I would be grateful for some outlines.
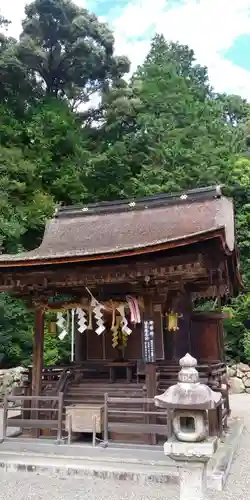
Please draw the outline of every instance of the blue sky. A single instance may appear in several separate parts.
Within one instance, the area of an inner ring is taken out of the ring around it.
[[[163,33],[166,39],[177,41],[188,45],[194,49],[198,62],[208,67],[210,80],[215,89],[220,92],[237,93],[250,100],[250,0],[74,0],[79,6],[83,6],[96,13],[103,20],[109,23],[115,35],[117,53],[128,55],[132,63],[132,69],[142,62],[149,49],[151,36],[155,33]],[[13,23],[11,29],[13,35],[18,36],[24,11],[25,0],[1,0],[1,10]]]

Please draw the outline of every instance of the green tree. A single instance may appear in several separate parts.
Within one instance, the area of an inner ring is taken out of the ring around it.
[[[0,339],[1,343],[0,354],[1,365],[8,368],[14,366],[23,365],[28,366],[31,362],[33,342],[34,314],[27,312],[27,311],[22,302],[10,297],[2,292],[0,295]]]
[[[27,146],[25,150],[30,160],[36,163],[39,176],[44,192],[49,193],[57,203],[69,204],[81,202],[85,201],[88,195],[85,184],[85,180],[88,175],[90,156],[88,144],[89,142],[88,138],[81,128],[81,124],[79,118],[69,107],[65,101],[62,102],[54,98],[48,98],[33,109],[25,128],[25,133],[27,137]]]
[[[25,159],[21,150],[17,148],[0,147],[0,246],[2,252],[14,252],[22,249],[22,238],[25,237],[26,247],[28,243],[27,232],[31,235],[32,231],[37,232],[43,228],[46,220],[52,214],[54,205],[53,200],[50,195],[45,193],[41,188],[41,183],[37,172],[36,165]],[[29,239],[33,241],[33,237]]]
[[[36,83],[35,75],[25,67],[17,56],[17,44],[16,40],[8,36],[8,32],[2,32],[0,35],[0,103],[8,106],[9,111],[16,114],[17,117],[22,118],[28,106],[41,97],[42,91],[40,83]],[[4,25],[7,29],[9,22],[0,18],[0,28]]]
[[[95,15],[90,13],[85,9],[77,7],[71,0],[36,0],[25,7],[26,17],[23,23],[23,31],[21,35],[18,53],[20,59],[29,69],[38,74],[45,86],[46,93],[51,96],[61,97],[66,96],[74,101],[87,102],[92,94],[98,91],[111,80],[128,71],[129,65],[127,58],[114,56],[114,39],[111,31],[105,23],[100,23]]]
[[[237,154],[244,149],[244,131],[239,125],[240,118],[236,125],[227,119],[225,99],[213,94],[209,84],[206,69],[195,63],[193,51],[182,45],[166,42],[162,36],[155,36],[151,49],[144,63],[133,76],[130,83],[121,85],[104,92],[102,101],[103,125],[99,127],[95,142],[99,154],[92,160],[91,179],[97,197],[99,192],[96,188],[98,179],[102,178],[102,194],[107,199],[116,196],[147,195],[164,191],[175,191],[228,181],[228,175]],[[107,174],[109,182],[105,187],[104,179]]]

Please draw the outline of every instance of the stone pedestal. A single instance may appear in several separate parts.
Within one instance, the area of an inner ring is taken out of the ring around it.
[[[174,461],[179,470],[180,488],[180,500],[205,500],[206,482],[206,469],[208,461],[213,455],[217,447],[217,437],[209,437],[208,426],[208,414],[209,410],[215,410],[221,402],[221,394],[214,392],[207,385],[199,383],[199,375],[196,369],[197,364],[197,360],[188,354],[180,360],[181,369],[178,375],[178,383],[169,387],[164,394],[155,397],[155,402],[156,406],[166,408],[168,412],[168,440],[164,445],[164,453]]]
[[[179,442],[174,438],[167,441],[164,445],[164,454],[170,457],[177,465],[179,471],[180,489],[180,500],[205,500],[206,484],[206,470],[208,461],[213,455],[217,446],[217,438],[211,438],[201,443]]]
[[[179,469],[180,491],[180,500],[205,500],[206,484],[206,463],[192,463],[182,462],[178,464]]]

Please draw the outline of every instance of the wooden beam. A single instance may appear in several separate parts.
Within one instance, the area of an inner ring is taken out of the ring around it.
[[[118,263],[113,263],[96,266],[84,265],[79,264],[74,266],[57,266],[53,269],[47,268],[36,270],[32,269],[24,273],[19,270],[15,270],[10,273],[2,273],[0,281],[0,287],[6,287],[10,290],[18,292],[21,295],[33,290],[41,291],[62,288],[69,288],[100,285],[124,283],[139,283],[144,282],[145,277],[149,275],[152,278],[156,277],[165,281],[167,276],[171,276],[171,279],[177,279],[185,273],[191,280],[194,276],[206,273],[202,260],[202,255],[195,253],[184,255],[179,255],[174,257],[156,257],[153,261],[148,259],[128,261],[122,264]]]

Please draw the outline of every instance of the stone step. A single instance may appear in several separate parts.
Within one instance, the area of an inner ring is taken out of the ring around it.
[[[110,443],[106,449],[100,446],[93,447],[87,444],[77,443],[70,445],[57,445],[52,441],[40,439],[26,440],[9,438],[0,444],[0,469],[8,471],[25,471],[39,474],[52,475],[62,477],[81,477],[85,476],[139,481],[140,483],[151,482],[178,483],[178,471],[174,462],[164,455],[162,446],[154,446],[135,444]],[[243,423],[237,419],[231,422],[230,429],[211,460],[209,461],[207,469],[207,484],[209,489],[222,490],[229,473],[231,464],[243,429]]]
[[[51,475],[62,478],[73,477],[79,478],[84,477],[88,477],[118,480],[129,480],[139,482],[143,484],[148,484],[149,482],[156,483],[178,484],[178,474],[177,469],[163,465],[152,468],[152,465],[136,464],[111,462],[95,460],[91,461],[84,459],[58,457],[36,456],[32,454],[19,455],[7,454],[4,456],[0,453],[0,469],[12,472],[31,472],[43,475]]]
[[[144,399],[144,393],[141,391],[137,391],[135,390],[127,392],[123,391],[109,391],[105,389],[104,391],[98,391],[100,390],[95,391],[91,391],[91,389],[87,390],[82,390],[73,388],[69,388],[66,394],[89,395],[93,394],[91,395],[97,396],[95,395],[100,395],[104,398],[104,394],[108,394],[108,396],[113,397],[126,398],[133,397],[141,399]]]
[[[76,385],[68,387],[68,390],[80,391],[85,392],[93,391],[94,392],[121,392],[128,393],[133,392],[137,392],[141,393],[143,390],[143,388],[134,386],[128,388],[122,387],[117,387],[111,384],[107,386],[102,386],[96,387],[79,385],[79,386]]]
[[[73,382],[73,383],[68,386],[71,387],[77,387],[90,388],[96,389],[104,387],[110,388],[111,387],[115,389],[122,389],[126,390],[135,389],[143,389],[144,385],[145,384],[128,383],[130,384],[120,383],[113,383],[109,382],[103,383],[105,382],[100,383],[96,383],[78,382],[80,383]]]
[[[0,445],[0,467],[6,470],[35,472],[41,474],[55,474],[61,477],[68,476],[82,477],[87,475],[97,477],[105,478],[138,480],[143,481],[162,482],[177,481],[177,470],[173,462],[168,458],[164,456],[162,447],[157,446],[153,448],[145,445],[130,446],[110,446],[106,448],[80,444],[66,445],[58,445],[39,440],[31,442],[27,440],[16,442],[8,440]]]

